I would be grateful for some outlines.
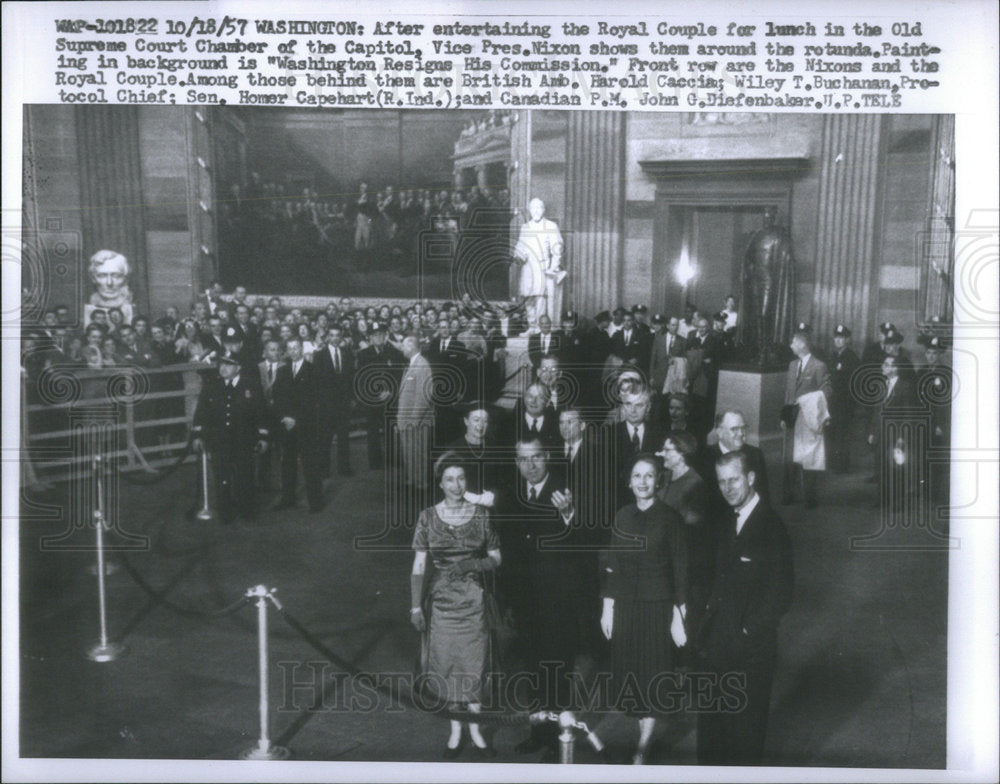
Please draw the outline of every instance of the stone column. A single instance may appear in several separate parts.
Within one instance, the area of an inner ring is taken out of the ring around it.
[[[567,139],[566,220],[562,229],[566,246],[565,265],[568,272],[564,301],[587,316],[603,308],[617,303],[621,294],[620,272],[623,261],[624,236],[623,231],[625,194],[624,171],[626,115],[618,112],[571,112]]]
[[[878,268],[876,233],[878,186],[881,172],[883,119],[880,115],[825,115],[822,144],[819,159],[821,163],[815,267],[816,274],[811,317],[813,332],[821,343],[826,343],[838,322],[848,325],[860,340],[870,335],[870,304],[878,283],[873,274]]]

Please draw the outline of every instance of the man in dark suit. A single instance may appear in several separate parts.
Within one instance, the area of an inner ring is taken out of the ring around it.
[[[888,354],[882,361],[882,374],[885,379],[885,386],[878,402],[870,414],[868,443],[875,448],[875,465],[880,491],[880,502],[884,508],[895,511],[900,509],[907,495],[915,489],[906,480],[910,461],[917,457],[914,447],[912,430],[916,420],[923,417],[912,383],[901,374],[899,359]]]
[[[538,320],[539,332],[530,334],[528,345],[528,355],[533,367],[537,370],[542,358],[548,356],[559,356],[562,349],[562,336],[553,332],[551,319],[546,315],[541,315]]]
[[[694,334],[689,338],[686,353],[688,360],[688,371],[692,400],[693,417],[699,434],[703,434],[710,430],[714,415],[722,348],[717,337],[711,333],[708,320],[703,316],[698,315],[695,320]]]
[[[715,467],[721,457],[725,454],[736,452],[745,454],[749,470],[755,473],[755,490],[765,503],[771,503],[767,470],[762,450],[746,442],[747,427],[744,415],[739,410],[728,409],[719,413],[716,418],[716,432],[718,436],[718,443],[707,446],[701,463],[701,472],[707,484],[720,503],[724,500],[715,480]]]
[[[589,614],[587,589],[592,579],[591,564],[584,551],[566,546],[574,531],[572,527],[575,514],[572,493],[567,489],[564,475],[555,471],[541,442],[536,437],[518,441],[516,448],[517,477],[505,499],[498,525],[504,561],[510,568],[501,584],[515,614],[518,629],[526,644],[528,666],[537,674],[539,687],[536,693],[540,710],[558,711],[572,709],[572,678],[576,656],[585,648],[584,633]],[[532,753],[546,746],[555,750],[557,727],[551,723],[533,725],[530,735],[515,748],[518,753]]]
[[[799,401],[804,396],[821,391],[828,403],[832,393],[829,374],[826,364],[813,355],[811,344],[811,331],[808,324],[799,323],[793,333],[791,348],[796,357],[789,364],[786,376],[784,403],[780,424],[785,436],[782,504],[793,504],[798,477],[801,473],[805,506],[809,508],[816,506],[819,480],[822,470],[806,467],[793,461],[796,423],[803,415]]]
[[[358,401],[365,413],[369,467],[374,470],[384,467],[384,444],[387,431],[386,422],[391,413],[388,409],[395,391],[399,387],[404,369],[407,363],[401,352],[387,343],[386,324],[376,323],[369,328],[371,344],[358,354]]]
[[[761,763],[765,742],[771,690],[777,657],[777,641],[779,621],[791,604],[794,579],[791,544],[781,519],[755,490],[755,473],[749,468],[746,454],[734,451],[721,457],[716,466],[717,482],[730,511],[720,539],[712,588],[704,607],[692,607],[693,646],[702,672],[713,674],[710,692],[712,709],[698,713],[697,746],[698,763],[708,765],[730,764],[753,765]]]
[[[294,507],[298,473],[298,465],[301,460],[310,512],[320,512],[324,505],[321,480],[317,463],[319,455],[316,448],[317,426],[317,390],[314,365],[304,360],[301,338],[293,337],[287,341],[286,350],[289,362],[278,368],[272,391],[276,418],[279,420],[282,446],[281,472],[282,476],[282,498],[275,508],[281,510]]]
[[[257,467],[258,471],[257,476],[258,486],[262,489],[269,490],[270,482],[271,463],[277,453],[276,448],[280,441],[280,424],[275,407],[273,390],[279,368],[284,364],[281,343],[276,339],[270,339],[263,345],[264,358],[257,366],[265,407],[265,418],[271,437],[270,448],[259,457]]]
[[[547,451],[559,445],[558,419],[556,414],[549,404],[551,399],[551,391],[539,380],[528,385],[522,396],[515,404],[511,416],[498,433],[498,442],[501,446],[512,447],[518,442],[527,438],[538,438]]]
[[[263,400],[256,384],[243,375],[238,361],[232,357],[221,357],[217,373],[204,378],[193,421],[193,446],[197,452],[206,447],[212,456],[216,490],[216,502],[221,521],[226,524],[231,523],[238,515],[246,520],[252,520],[257,513],[253,464],[254,451],[263,452],[267,447],[268,430],[265,423]]]
[[[330,474],[330,447],[333,436],[337,437],[337,468],[340,475],[349,476],[353,474],[350,464],[349,435],[352,403],[353,399],[354,357],[343,345],[343,331],[340,326],[332,325],[327,332],[327,346],[316,350],[313,358],[318,406],[317,442],[318,464],[321,478],[328,478]]]
[[[623,317],[622,329],[616,332],[611,339],[611,351],[625,363],[645,371],[649,363],[649,336],[638,328],[634,316],[631,312],[626,312]]]
[[[830,374],[831,388],[830,408],[831,422],[829,429],[831,452],[830,464],[834,471],[845,474],[850,468],[850,429],[854,407],[854,402],[851,390],[851,378],[860,363],[858,356],[851,347],[851,331],[842,324],[838,324],[834,331],[834,341],[835,353],[831,360]]]
[[[459,437],[462,431],[461,418],[454,407],[462,401],[462,392],[473,393],[476,379],[470,379],[470,369],[472,354],[457,336],[460,323],[442,314],[439,321],[439,334],[431,342],[427,357],[433,372],[438,390],[447,390],[452,393],[451,398],[439,394],[435,406],[435,435],[439,443],[449,443]]]
[[[632,501],[632,495],[629,486],[629,470],[635,457],[641,453],[655,453],[662,445],[662,432],[656,424],[650,421],[651,401],[651,391],[644,387],[627,393],[623,396],[622,409],[624,420],[616,424],[613,429],[613,461],[610,467],[613,480],[613,506],[615,510]]]

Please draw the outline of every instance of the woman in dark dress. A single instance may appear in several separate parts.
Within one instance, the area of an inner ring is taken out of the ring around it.
[[[448,446],[464,464],[466,477],[467,491],[465,498],[469,502],[489,508],[494,507],[499,486],[497,447],[490,435],[490,414],[484,403],[479,402],[466,404],[462,409],[465,432],[462,436]]]
[[[488,632],[484,610],[483,572],[496,570],[501,560],[499,542],[490,524],[487,509],[464,500],[467,487],[464,466],[454,453],[445,453],[435,467],[435,474],[444,495],[443,500],[420,513],[413,541],[415,554],[411,575],[411,622],[422,634],[422,665],[428,684],[445,692],[436,696],[446,700],[451,710],[466,708],[472,714],[480,710],[488,648]],[[451,720],[451,732],[444,755],[449,760],[459,755],[463,738],[462,722]],[[493,752],[482,736],[478,722],[468,722],[469,735],[475,747],[488,754]],[[434,568],[428,579],[428,555]]]
[[[693,601],[696,594],[710,587],[714,563],[714,543],[710,528],[709,515],[710,496],[707,486],[699,473],[690,466],[698,451],[698,444],[694,436],[687,432],[673,430],[665,437],[662,449],[656,456],[662,457],[667,479],[657,493],[658,498],[679,514],[682,519],[688,553],[688,597]]]
[[[625,713],[638,718],[640,735],[633,763],[643,765],[656,722],[655,682],[675,669],[671,639],[679,648],[687,642],[685,630],[687,553],[682,521],[679,515],[656,497],[660,469],[659,462],[654,455],[640,455],[632,463],[629,486],[637,500],[618,511],[615,520],[615,535],[603,558],[606,579],[603,593],[602,632],[611,642],[612,680],[616,702],[624,696],[630,699]]]

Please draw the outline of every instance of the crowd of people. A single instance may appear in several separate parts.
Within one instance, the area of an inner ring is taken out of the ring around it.
[[[338,270],[369,271],[380,268],[406,277],[429,271],[420,269],[418,258],[430,259],[435,265],[434,272],[449,270],[463,233],[474,227],[478,241],[494,233],[499,240],[506,241],[511,216],[508,190],[474,186],[463,188],[424,187],[410,188],[388,184],[375,191],[363,180],[351,194],[325,194],[310,186],[300,188],[282,183],[265,181],[253,171],[247,183],[231,185],[226,199],[220,202],[220,264],[224,274],[229,270],[258,288],[280,290],[278,286],[298,283],[288,278],[289,271],[301,271],[316,283],[315,272],[332,273]],[[273,263],[275,258],[290,262],[275,270]]]
[[[279,297],[251,299],[242,285],[227,296],[217,282],[182,316],[172,307],[154,320],[95,310],[82,330],[71,329],[67,308],[45,313],[42,327],[26,332],[25,371],[30,378],[49,367],[94,368],[201,363],[205,372],[191,431],[196,445],[212,456],[216,506],[223,523],[257,517],[275,465],[280,464],[278,510],[296,506],[301,475],[310,512],[323,511],[335,443],[337,474],[351,475],[350,431],[363,426],[369,468],[393,470],[411,495],[428,505],[405,508],[414,529],[410,617],[423,636],[423,670],[455,713],[444,756],[457,758],[467,736],[482,755],[493,753],[476,720],[495,664],[495,633],[500,622],[510,625],[517,643],[506,653],[532,674],[534,707],[548,712],[582,708],[576,672],[611,673],[605,704],[638,719],[639,739],[632,761],[645,762],[657,720],[672,712],[659,687],[683,666],[707,674],[698,721],[698,761],[708,764],[759,764],[763,753],[780,620],[792,601],[792,552],[762,449],[748,443],[745,413],[716,406],[720,366],[738,350],[732,343],[739,318],[734,298],[709,316],[690,305],[682,316],[653,314],[643,305],[600,312],[591,321],[567,310],[557,330],[546,315],[529,336],[521,390],[512,410],[498,404],[507,380],[508,340],[528,331],[517,303],[417,302],[361,307],[345,297],[314,310],[286,306]],[[885,322],[859,359],[845,324],[835,327],[830,354],[822,353],[807,323],[793,328],[780,426],[786,431],[780,504],[819,504],[824,470],[847,471],[865,460],[851,426],[863,412],[874,456],[872,480],[889,485],[881,497],[915,490],[902,485],[901,465],[916,459],[911,423],[930,421],[927,446],[948,447],[951,385],[945,325],[935,325],[919,338],[927,356],[919,367],[902,349],[899,329]],[[525,754],[556,747],[556,727],[537,723],[516,750]]]

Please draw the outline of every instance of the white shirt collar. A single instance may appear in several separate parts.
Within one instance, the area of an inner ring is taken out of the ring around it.
[[[548,474],[537,484],[531,484],[529,481],[527,484],[529,491],[529,495],[531,489],[534,489],[536,498],[540,496],[548,478]]]
[[[412,356],[411,357],[409,361],[409,365],[411,366],[414,364],[415,360],[419,355],[420,357],[419,351]]]
[[[233,387],[234,387],[238,384],[240,376],[238,373],[237,375],[233,376],[229,381],[229,385]]]
[[[644,422],[637,425],[633,425],[630,423],[626,422],[627,430],[630,439],[631,439],[633,432],[637,432],[640,440],[641,441],[644,435]]]
[[[525,411],[525,420],[526,424],[530,427],[532,426],[533,422],[537,421],[539,429],[543,426],[544,420],[544,413],[536,417]]]
[[[727,454],[732,451],[735,451],[729,449],[723,444],[721,440],[718,443],[720,451],[723,454]]]
[[[569,459],[573,460],[576,456],[581,446],[582,442],[582,437],[574,442],[567,442],[567,446],[569,447]]]
[[[887,386],[887,397],[892,391],[897,382],[899,377],[898,376],[893,376],[888,379]]]
[[[803,356],[800,360],[800,365],[804,370],[804,368],[811,357],[811,353]]]
[[[754,491],[752,496],[741,509],[737,511],[736,531],[738,535],[744,526],[748,518],[760,501],[759,495]]]

